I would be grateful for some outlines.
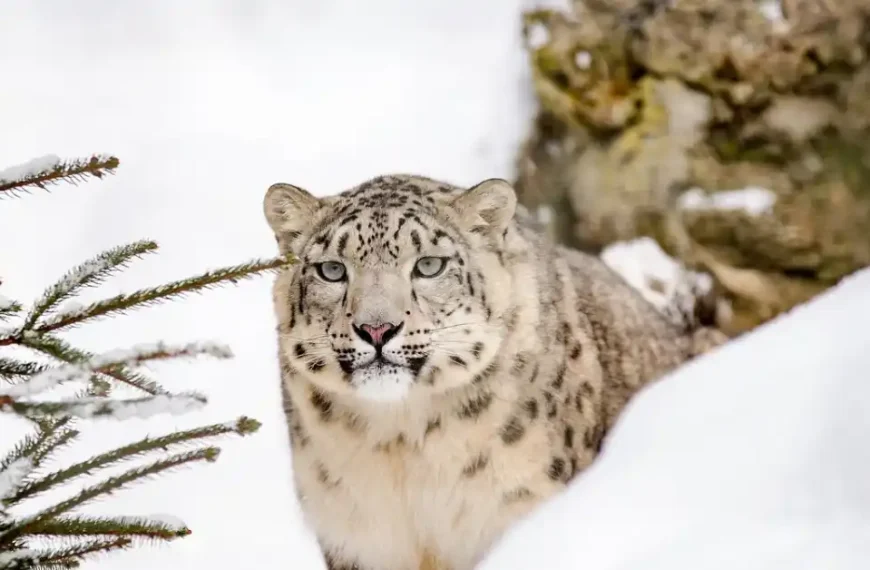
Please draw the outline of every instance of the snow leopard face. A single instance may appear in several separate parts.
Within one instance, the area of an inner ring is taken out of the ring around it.
[[[299,188],[282,183],[271,186],[265,200],[265,213],[283,252],[293,254],[298,260],[279,277],[275,290],[283,361],[297,373],[321,389],[376,401],[397,401],[413,393],[436,393],[484,379],[506,333],[502,317],[511,280],[503,262],[502,247],[507,237],[516,202],[514,191],[504,180],[488,180],[467,191],[414,175],[377,177],[337,196],[319,199]]]

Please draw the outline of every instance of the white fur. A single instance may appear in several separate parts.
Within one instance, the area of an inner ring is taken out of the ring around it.
[[[535,502],[519,500],[510,514],[505,511],[502,494],[521,485],[543,497],[556,491],[557,485],[541,476],[540,463],[528,448],[549,448],[548,436],[545,430],[529,431],[520,447],[504,450],[493,456],[493,469],[472,478],[463,477],[457,468],[477,452],[492,449],[495,424],[481,425],[475,429],[456,421],[445,424],[443,430],[427,437],[425,446],[405,445],[373,453],[368,443],[351,436],[341,425],[323,425],[312,435],[311,445],[297,451],[294,460],[298,488],[308,490],[302,502],[315,508],[305,508],[307,520],[324,543],[333,549],[352,553],[365,568],[384,570],[418,570],[422,551],[438,560],[441,569],[471,569],[509,522],[531,509]],[[423,417],[412,397],[399,406],[371,406],[367,415],[376,429],[378,417],[387,430],[400,418]],[[516,387],[506,382],[499,390],[487,417],[491,420],[507,417],[516,396]],[[341,484],[329,489],[318,480],[316,471],[308,468],[313,448],[328,472],[341,478]]]
[[[406,368],[390,365],[367,368],[355,371],[352,375],[352,383],[359,398],[376,402],[394,402],[402,400],[408,395],[410,388],[414,382],[414,377]]]

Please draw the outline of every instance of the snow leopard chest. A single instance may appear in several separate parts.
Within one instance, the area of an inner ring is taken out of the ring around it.
[[[363,570],[471,570],[501,533],[538,503],[563,487],[564,481],[546,475],[553,438],[544,425],[529,426],[514,446],[506,445],[499,433],[499,421],[492,415],[469,427],[443,422],[430,433],[421,447],[397,440],[372,449],[350,440],[339,440],[324,434],[311,434],[311,444],[294,452],[294,472],[305,516],[326,551]]]

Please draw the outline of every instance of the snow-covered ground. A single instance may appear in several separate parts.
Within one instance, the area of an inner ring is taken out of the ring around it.
[[[281,179],[325,195],[384,171],[415,171],[467,184],[492,176],[512,176],[512,159],[533,111],[518,33],[521,0],[348,0],[129,2],[83,0],[76,3],[20,2],[0,6],[0,47],[7,86],[0,95],[4,112],[0,168],[50,153],[68,157],[111,151],[123,160],[117,177],[0,202],[0,294],[26,301],[72,265],[104,249],[149,236],[162,244],[162,254],[139,263],[98,290],[107,295],[274,253],[274,242],[262,217],[261,202],[266,186]],[[517,529],[483,567],[487,570],[540,567],[529,555],[544,548],[553,557],[545,568],[715,569],[711,550],[723,568],[858,568],[842,563],[870,543],[866,525],[870,514],[870,427],[861,412],[870,409],[870,384],[853,374],[868,368],[868,337],[860,327],[870,319],[870,276],[863,275],[834,296],[691,367],[640,397],[615,433],[601,462],[573,485],[571,491]],[[168,364],[154,367],[167,388],[208,392],[211,405],[196,413],[122,422],[94,421],[79,445],[58,457],[61,463],[150,434],[248,415],[265,423],[250,439],[224,441],[221,460],[149,481],[89,507],[86,512],[137,515],[168,513],[182,517],[194,534],[167,547],[143,547],[92,566],[119,569],[323,568],[311,535],[304,530],[291,487],[291,461],[279,402],[269,278],[83,327],[68,338],[97,352],[152,341],[216,340],[229,344],[237,356],[231,361]],[[0,416],[0,443],[4,446],[18,434],[22,425]]]

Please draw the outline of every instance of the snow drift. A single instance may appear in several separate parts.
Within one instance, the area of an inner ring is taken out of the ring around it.
[[[851,570],[870,568],[870,354],[870,269],[855,274],[827,293],[686,366],[636,395],[608,438],[601,458],[565,491],[514,527],[481,565],[478,570],[577,570],[802,569]]]

